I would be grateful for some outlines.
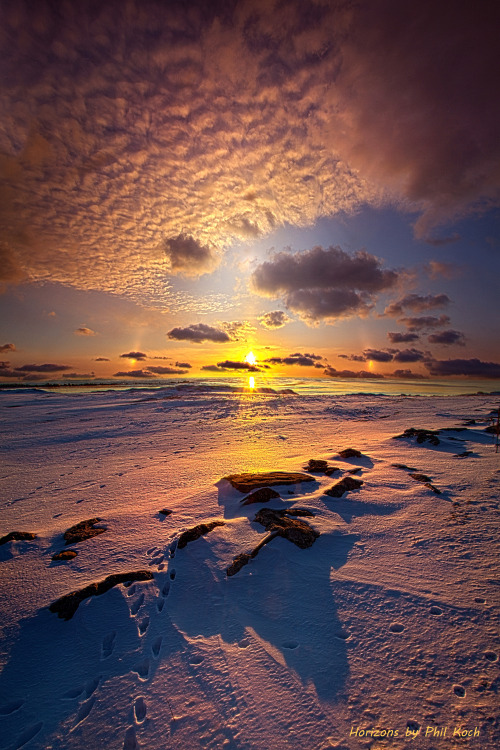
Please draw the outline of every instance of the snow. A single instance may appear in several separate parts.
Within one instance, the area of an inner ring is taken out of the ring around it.
[[[36,532],[34,541],[12,541],[0,547],[1,607],[0,748],[33,750],[234,748],[240,750],[353,750],[357,748],[457,748],[465,745],[487,750],[498,747],[498,497],[500,461],[492,435],[484,432],[491,410],[499,407],[497,396],[290,395],[226,392],[200,388],[89,393],[0,392],[2,452],[0,536],[14,530]],[[311,548],[301,549],[282,537],[274,539],[232,578],[225,571],[237,554],[251,551],[267,532],[253,520],[258,507],[291,507],[310,508],[315,517],[303,518],[321,534]],[[243,496],[221,477],[243,471],[302,471],[311,457],[342,469],[331,477],[315,473],[316,483],[276,487],[282,498],[260,505],[241,506]],[[72,620],[61,620],[47,608],[57,598],[117,572],[151,570],[155,580],[119,586],[82,602]],[[107,531],[70,547],[79,553],[71,562],[52,562],[51,556],[65,548],[63,532],[79,521],[99,517]],[[364,485],[336,500],[323,492],[355,467]],[[225,523],[177,551],[174,544],[183,530],[214,519]],[[441,430],[439,446],[394,437],[410,427]],[[426,473],[442,494],[436,494],[395,463]],[[362,458],[340,459],[337,452],[349,446],[362,450]],[[458,737],[457,731],[476,731],[480,736]]]

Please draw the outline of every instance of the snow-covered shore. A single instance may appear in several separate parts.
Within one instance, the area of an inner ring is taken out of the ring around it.
[[[500,459],[486,425],[499,396],[483,395],[454,397],[312,396],[205,391],[104,392],[82,395],[36,392],[0,392],[2,448],[0,537],[14,530],[37,534],[34,540],[10,541],[0,546],[1,608],[0,747],[32,750],[208,748],[317,750],[391,747],[450,748],[470,746],[488,750],[498,746],[498,532]],[[309,509],[315,516],[303,519],[321,535],[305,550],[276,537],[233,577],[225,574],[235,555],[252,550],[267,532],[253,520],[260,507]],[[245,496],[221,478],[237,472],[304,471],[310,458],[327,460],[335,474],[313,473],[314,482],[274,487],[282,497],[261,504],[241,505]],[[151,571],[153,580],[115,586],[104,594],[84,599],[71,619],[61,620],[47,607],[61,596],[112,575],[137,570]],[[67,562],[52,561],[52,555],[66,548],[62,534],[72,525],[95,517],[107,531],[70,547],[79,554]],[[214,519],[225,523],[180,549],[174,547],[182,531]],[[346,475],[362,479],[362,486],[335,499],[323,493]],[[394,437],[410,427],[439,431],[439,443]],[[337,453],[348,446],[362,451],[362,457],[342,458]],[[410,475],[425,475],[432,487]]]

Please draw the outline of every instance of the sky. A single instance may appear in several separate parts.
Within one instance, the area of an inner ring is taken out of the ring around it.
[[[500,379],[498,294],[500,287],[500,102],[498,95],[500,6],[495,0],[459,4],[450,0],[329,0],[221,0],[208,3],[149,0],[2,0],[0,11],[0,382],[116,378],[149,379],[227,375],[269,378],[278,375],[419,380],[431,378]]]

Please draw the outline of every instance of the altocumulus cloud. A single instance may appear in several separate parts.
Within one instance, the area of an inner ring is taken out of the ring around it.
[[[0,68],[4,103],[2,112],[0,221],[4,227],[0,266],[4,281],[46,280],[138,296],[151,295],[175,302],[164,282],[166,273],[193,275],[212,269],[222,250],[235,240],[261,235],[285,223],[304,226],[321,217],[354,210],[362,204],[408,206],[421,212],[415,230],[423,238],[442,221],[499,200],[500,116],[496,55],[500,4],[482,2],[480,14],[471,3],[402,2],[395,0],[320,3],[286,0],[282,2],[168,3],[152,0],[97,3],[3,0],[0,33]],[[321,305],[305,289],[293,290],[291,301],[302,315],[310,302],[319,318],[365,308],[354,292],[335,293],[323,288]]]
[[[281,297],[286,307],[294,311],[309,324],[322,320],[330,321],[355,315],[366,315],[374,303],[374,294],[392,288],[399,278],[395,271],[382,269],[379,259],[363,250],[350,254],[338,247],[325,248],[317,246],[303,252],[279,252],[256,268],[251,279],[254,290],[261,295],[274,298]]]
[[[167,337],[174,340],[189,341],[196,343],[200,343],[204,341],[211,341],[217,343],[222,343],[231,341],[230,335],[224,330],[201,323],[196,324],[192,324],[186,327],[176,327],[167,332]]]
[[[97,335],[96,332],[89,328],[87,327],[84,326],[77,328],[74,332],[75,335],[84,336],[93,336]]]
[[[282,327],[292,319],[283,311],[272,311],[267,313],[266,313],[259,318],[259,321],[262,326],[268,329],[276,329]]]

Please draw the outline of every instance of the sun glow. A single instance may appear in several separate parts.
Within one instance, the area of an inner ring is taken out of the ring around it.
[[[255,387],[255,378],[252,376],[250,376],[248,380],[248,384],[250,389],[253,390]]]
[[[256,364],[257,360],[255,356],[251,350],[246,356],[244,361],[253,366],[254,365]]]

